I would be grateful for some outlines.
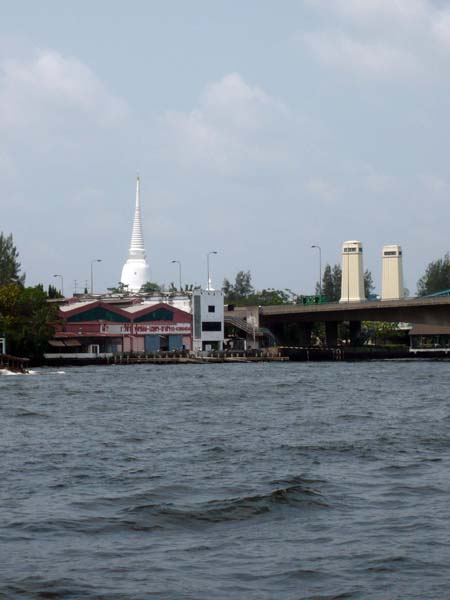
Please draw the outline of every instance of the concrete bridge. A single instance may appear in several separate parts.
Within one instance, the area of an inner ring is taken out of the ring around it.
[[[300,345],[309,345],[311,330],[313,323],[325,323],[327,345],[335,346],[337,342],[337,325],[342,322],[350,322],[350,338],[355,341],[360,333],[362,321],[404,322],[417,324],[450,325],[450,297],[423,297],[418,298],[384,301],[370,301],[358,303],[330,303],[314,305],[299,305],[295,304],[253,307],[236,307],[235,311],[226,313],[226,315],[237,314],[242,317],[246,314],[259,326],[269,328],[278,339],[282,339],[287,325],[297,325]]]

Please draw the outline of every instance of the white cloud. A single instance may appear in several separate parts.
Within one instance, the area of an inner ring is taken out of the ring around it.
[[[446,50],[450,50],[450,9],[438,11],[433,17],[432,20],[432,32],[435,38],[442,48]]]
[[[124,224],[120,211],[109,210],[119,192],[113,188],[106,193],[104,187],[108,185],[107,176],[119,168],[127,170],[128,143],[126,126],[131,120],[126,103],[111,93],[91,69],[77,59],[66,57],[52,50],[39,51],[32,54],[24,49],[13,56],[12,48],[1,47],[0,52],[0,181],[3,192],[0,196],[1,228],[7,232],[12,231],[21,250],[22,264],[28,273],[35,271],[35,277],[51,277],[51,272],[63,272],[79,262],[87,263],[84,253],[89,254],[92,249],[110,244],[116,232]],[[89,193],[94,185],[101,188],[98,194]],[[50,274],[45,274],[50,264]]]
[[[297,123],[295,118],[283,103],[257,87],[247,84],[239,74],[234,73],[225,76],[221,80],[207,85],[200,99],[199,107],[189,112],[167,111],[163,116],[161,125],[168,155],[176,157],[182,166],[189,169],[194,168],[226,176],[250,174],[256,169],[271,169],[275,166],[285,168],[292,162],[288,141],[292,136]]]
[[[313,198],[318,200],[322,202],[330,203],[334,203],[339,197],[340,193],[338,187],[334,184],[322,179],[316,179],[309,180],[306,185],[306,190]]]
[[[365,176],[365,182],[368,190],[376,194],[382,194],[386,196],[387,194],[391,194],[395,191],[397,191],[400,186],[400,183],[397,177],[390,175],[382,173],[378,173],[374,171]]]
[[[126,115],[127,111],[125,103],[107,92],[104,86],[87,66],[75,59],[67,58],[54,51],[40,51],[33,58],[21,60],[7,58],[0,61],[0,129],[9,133],[22,132],[33,128],[33,132],[46,131],[53,134],[71,129],[73,124],[77,129],[81,124],[92,125],[93,121],[98,126],[109,126],[121,121]]]
[[[343,15],[359,22],[373,24],[374,19],[379,21],[389,19],[412,20],[423,17],[432,8],[432,4],[426,0],[309,0],[307,3],[316,8],[329,11],[332,10],[339,15]]]
[[[442,177],[438,175],[434,174],[427,174],[420,177],[424,188],[427,193],[427,200],[429,200],[430,196],[438,198],[443,198],[447,201],[449,194],[450,190],[450,186],[448,182]]]
[[[383,76],[400,75],[409,75],[418,71],[418,66],[413,56],[403,49],[378,41],[363,41],[355,39],[341,33],[333,33],[315,32],[306,34],[302,37],[307,46],[322,63],[328,66],[341,68],[347,70],[356,70],[363,73]]]
[[[445,55],[450,49],[450,10],[441,8],[430,0],[307,0],[307,5],[317,12],[321,19],[321,28],[303,33],[300,37],[310,52],[323,64],[336,69],[353,71],[380,78],[428,78],[442,71],[442,60],[449,60]]]

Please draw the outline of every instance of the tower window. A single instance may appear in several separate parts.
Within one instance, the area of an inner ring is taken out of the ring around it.
[[[219,322],[215,322],[211,321],[211,322],[205,321],[207,322],[202,322],[202,331],[214,331],[218,332],[222,331],[222,324],[219,320]]]
[[[215,311],[215,305],[208,305],[208,312],[210,313],[214,313]]]

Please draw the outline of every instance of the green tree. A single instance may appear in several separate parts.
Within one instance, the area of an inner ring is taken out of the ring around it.
[[[124,294],[128,293],[128,284],[124,284],[123,282],[118,282],[117,286],[115,286],[107,288],[108,291],[112,294]],[[85,290],[85,293],[87,293],[87,290]]]
[[[48,296],[41,285],[33,287],[24,287],[18,283],[12,283],[0,286],[0,328],[6,333],[8,353],[19,356],[27,357],[38,362],[46,348],[48,341],[52,336],[58,319],[56,306],[47,302]]]
[[[148,294],[160,292],[162,290],[161,289],[160,285],[154,282],[147,281],[141,288],[140,291],[142,293],[148,293]]]
[[[235,277],[234,292],[238,297],[243,298],[250,296],[254,291],[251,281],[251,275],[250,271],[245,272],[240,270]]]
[[[322,293],[326,298],[328,302],[336,302],[340,300],[341,296],[341,290],[342,272],[340,264],[336,264],[332,267],[328,264],[326,264],[323,275],[322,282]],[[372,292],[374,288],[373,279],[371,273],[367,268],[364,274],[364,283],[365,297],[368,297]],[[318,282],[316,285],[316,294],[319,294],[320,290]]]
[[[340,265],[339,264],[335,264],[332,271],[332,276],[334,289],[334,293],[335,301],[339,301],[341,297],[342,274],[342,270]]]
[[[322,279],[322,294],[328,302],[336,302],[340,300],[341,294],[341,280],[342,274],[340,264],[335,264],[332,268],[330,264],[326,264]],[[320,294],[320,287],[318,283],[316,285],[316,294]]]
[[[231,284],[227,278],[224,279],[222,287],[226,302],[240,302],[251,296],[255,291],[251,282],[251,275],[250,271],[245,272],[241,270],[236,275],[234,284]]]
[[[225,301],[230,301],[230,297],[233,292],[233,287],[230,281],[226,278],[223,280],[222,289],[225,297]]]
[[[322,286],[316,285],[316,294],[321,293],[329,301],[334,301],[334,286],[331,267],[329,264],[326,264],[323,274],[322,281]]]
[[[59,298],[63,298],[63,297],[59,290],[54,286],[50,284],[48,287],[48,291],[47,292],[48,298],[53,299]]]
[[[250,271],[239,271],[235,278],[235,283],[233,284],[225,277],[222,287],[226,303],[235,304],[242,306],[271,305],[292,303],[296,296],[290,289],[278,290],[271,288],[264,289],[260,291],[255,290],[252,284]]]
[[[364,274],[364,289],[365,297],[368,298],[372,293],[374,289],[374,285],[372,275],[371,273],[367,268]]]
[[[25,280],[25,275],[20,275],[21,266],[18,259],[19,255],[15,245],[14,244],[12,234],[6,236],[2,233],[0,233],[0,286],[12,283],[17,283],[23,285]]]
[[[366,342],[381,346],[384,345],[408,345],[409,341],[408,336],[408,331],[404,329],[400,329],[399,324],[394,322],[366,322],[368,321],[362,323],[362,336]]]
[[[276,305],[287,304],[292,303],[292,299],[290,295],[288,290],[280,290],[271,288],[267,288],[255,293],[248,297],[246,304],[249,305]]]
[[[443,258],[430,262],[427,267],[424,275],[419,280],[417,284],[417,292],[419,296],[431,294],[445,290],[450,288],[450,258],[449,253],[446,253]]]

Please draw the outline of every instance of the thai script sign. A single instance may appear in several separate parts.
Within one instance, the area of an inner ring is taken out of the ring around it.
[[[140,334],[185,334],[187,335],[191,333],[191,323],[182,323],[166,325],[138,324],[134,324],[134,333],[139,335]]]
[[[101,332],[104,333],[126,335],[126,334],[141,335],[162,335],[166,334],[190,335],[192,329],[190,323],[178,323],[165,325],[138,323],[135,324],[127,323],[121,324],[101,324]]]

